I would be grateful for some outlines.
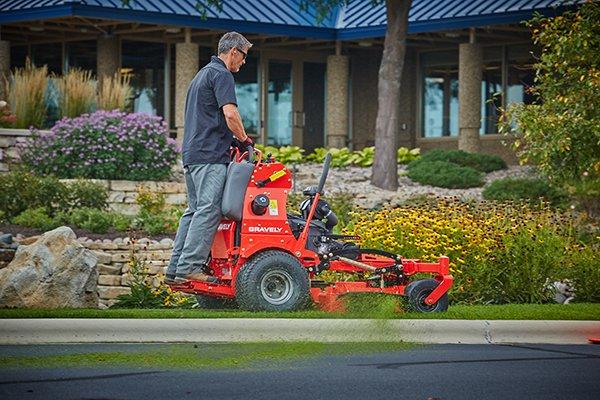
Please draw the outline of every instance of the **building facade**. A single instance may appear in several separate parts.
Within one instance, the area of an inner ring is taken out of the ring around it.
[[[163,116],[176,136],[181,138],[183,130],[183,110],[188,83],[216,51],[217,40],[226,31],[235,30],[245,34],[254,45],[243,68],[235,77],[239,108],[247,131],[259,142],[271,145],[297,145],[309,150],[322,146],[359,148],[374,145],[378,76],[386,25],[385,6],[373,6],[370,0],[353,0],[345,7],[337,9],[323,21],[317,21],[314,9],[301,10],[295,0],[225,1],[222,11],[207,9],[204,19],[192,1],[131,0],[126,6],[121,1],[95,0],[68,1],[16,0],[0,3],[0,75],[8,76],[10,69],[23,67],[28,57],[37,65],[46,64],[50,72],[61,74],[75,67],[90,70],[100,80],[117,72],[129,75],[134,91],[132,110]],[[433,148],[469,148],[500,155],[511,163],[516,159],[497,131],[498,110],[512,103],[534,101],[526,88],[533,83],[534,48],[529,30],[522,24],[536,12],[554,16],[564,10],[563,1],[518,1],[414,0],[409,17],[409,33],[401,89],[399,145],[427,150]]]

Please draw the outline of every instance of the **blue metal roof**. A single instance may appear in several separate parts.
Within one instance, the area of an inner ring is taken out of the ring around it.
[[[124,6],[120,0],[0,0],[0,24],[24,21],[33,21],[61,17],[75,16],[210,29],[236,30],[246,32],[332,39],[354,39],[383,36],[385,32],[386,16],[384,4],[373,6],[371,0],[350,0],[348,6],[338,8],[324,21],[317,23],[315,10],[300,11],[300,0],[225,0],[222,11],[208,9],[207,18],[203,20],[199,11],[195,8],[196,0],[130,0],[130,5]],[[572,0],[414,0],[409,15],[409,33],[416,33],[520,22],[531,17],[534,11],[551,15],[559,9],[574,4]]]

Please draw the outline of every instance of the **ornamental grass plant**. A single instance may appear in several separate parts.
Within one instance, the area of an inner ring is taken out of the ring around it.
[[[92,111],[95,105],[96,91],[95,89],[96,85],[95,81],[92,77],[91,71],[87,71],[75,68],[64,75],[56,78],[58,93],[58,106],[59,117],[68,117],[73,118]]]
[[[28,58],[24,68],[18,68],[12,73],[8,82],[8,91],[9,95],[8,102],[12,108],[12,112],[15,116],[14,127],[17,128],[31,128],[29,127],[41,128],[44,124],[46,117],[46,108],[45,99],[48,83],[47,70],[47,66],[35,67]]]
[[[115,73],[112,77],[105,77],[98,83],[97,108],[104,110],[113,110],[117,109],[121,111],[125,111],[132,96],[132,89],[130,85],[130,75],[120,75],[119,73]]]
[[[164,180],[169,178],[172,166],[176,161],[178,150],[174,139],[169,138],[168,128],[161,118],[144,114],[128,114],[114,109],[114,111],[100,111],[75,118],[64,118],[58,122],[48,134],[33,130],[29,140],[19,145],[18,150],[22,163],[33,172],[42,175],[53,174],[61,178],[78,178],[136,180]]]
[[[499,203],[490,202],[466,203],[450,199],[438,199],[435,203],[402,206],[398,208],[354,213],[352,221],[345,229],[345,233],[362,236],[362,247],[383,249],[399,254],[405,258],[414,258],[426,261],[436,261],[439,256],[448,255],[455,281],[450,293],[451,301],[469,304],[542,303],[553,301],[553,293],[549,288],[549,283],[562,279],[570,279],[576,282],[583,282],[596,277],[600,272],[589,272],[598,266],[598,255],[600,251],[600,234],[597,230],[590,232],[582,230],[583,224],[570,214],[552,208],[545,203],[538,206],[515,202]],[[580,283],[577,287],[577,298],[583,301],[600,301],[600,290],[594,285]]]

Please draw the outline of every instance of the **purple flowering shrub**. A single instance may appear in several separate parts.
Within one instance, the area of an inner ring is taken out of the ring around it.
[[[172,165],[176,162],[178,150],[174,139],[169,138],[167,126],[160,117],[139,113],[130,114],[116,110],[112,111],[99,111],[74,118],[64,118],[57,122],[48,134],[33,130],[29,140],[19,146],[19,155],[22,162],[33,172],[44,175],[52,174],[62,178],[115,179],[124,180],[164,180],[169,177]]]

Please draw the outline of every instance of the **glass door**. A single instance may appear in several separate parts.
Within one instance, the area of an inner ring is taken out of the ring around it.
[[[288,61],[281,61],[269,60],[268,65],[267,104],[267,145],[277,146],[292,145],[292,62]]]
[[[236,95],[238,103],[238,107],[244,126],[246,133],[252,137],[256,142],[259,135],[259,125],[260,121],[259,104],[258,62],[257,57],[248,57],[238,73],[234,75],[236,86]]]

